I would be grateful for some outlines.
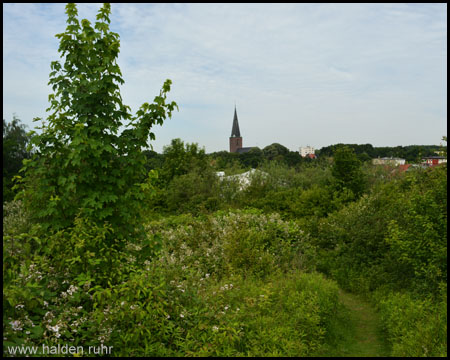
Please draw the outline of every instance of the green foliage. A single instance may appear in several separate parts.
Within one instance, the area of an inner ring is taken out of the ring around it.
[[[414,274],[412,286],[419,292],[424,292],[436,293],[441,283],[447,281],[447,191],[446,170],[443,166],[424,173],[416,177],[407,177],[402,186],[409,190],[399,194],[398,200],[403,206],[402,216],[390,222],[385,239],[390,248],[390,256],[395,259],[410,274]]]
[[[447,179],[446,166],[421,171],[410,172],[394,180],[376,185],[371,194],[362,196],[359,200],[348,205],[324,219],[320,220],[313,240],[319,254],[317,268],[331,276],[343,288],[370,296],[380,307],[385,329],[392,344],[394,356],[446,356],[446,312],[441,309],[447,305],[441,289],[447,285]]]
[[[260,149],[257,147],[253,147],[247,152],[240,154],[238,154],[239,160],[242,165],[242,166],[247,167],[255,168],[259,166],[264,160],[264,152]]]
[[[446,145],[444,146],[441,142],[439,153],[440,151],[440,154],[446,158],[447,158],[447,147]],[[442,139],[446,144],[447,142],[447,136],[443,136]]]
[[[357,199],[361,195],[365,188],[365,180],[361,168],[361,164],[356,155],[351,148],[344,146],[337,149],[334,154],[334,160],[332,168],[332,174],[335,180],[335,185],[338,191],[341,192],[347,189],[351,191]]]
[[[164,162],[160,172],[161,173],[160,182],[164,186],[166,186],[177,176],[185,175],[193,169],[200,171],[204,171],[207,167],[207,161],[204,149],[200,149],[197,143],[188,144],[190,143],[185,144],[181,139],[177,138],[172,140],[170,146],[165,146],[163,152],[164,158]]]
[[[367,154],[370,158],[376,157],[378,156],[374,147],[370,144],[365,144],[361,145],[355,144],[346,144],[338,143],[340,144],[331,145],[324,147],[321,148],[318,152],[319,156],[324,157],[332,157],[338,149],[344,146],[349,147],[347,148],[353,149],[354,153],[358,155],[363,154]]]
[[[239,162],[239,158],[240,154],[238,153],[231,153],[227,151],[221,151],[219,152],[215,152],[207,155],[210,160],[211,163],[215,170],[224,170],[227,168],[236,167],[240,167],[243,165]]]
[[[30,229],[30,220],[29,215],[20,200],[12,201],[3,204],[3,235],[17,235],[28,232]]]
[[[433,301],[427,297],[420,299],[414,298],[408,294],[392,293],[379,299],[378,301],[381,316],[388,339],[392,344],[393,349],[391,355],[397,357],[447,357],[447,302],[446,285],[441,290],[441,298],[437,301]]]
[[[172,112],[176,106],[175,102],[165,103],[172,82],[168,79],[153,104],[144,103],[133,117],[129,112],[130,108],[122,103],[119,87],[123,82],[117,59],[119,51],[119,35],[109,30],[110,5],[106,4],[100,9],[94,28],[86,18],[79,23],[75,4],[67,4],[66,11],[68,18],[66,32],[55,35],[60,41],[59,51],[64,59],[63,65],[58,60],[51,63],[50,84],[55,92],[49,96],[50,107],[46,111],[52,111],[47,124],[41,125],[42,133],[33,137],[32,143],[37,149],[33,158],[24,164],[23,199],[34,220],[42,224],[44,229],[59,230],[70,226],[78,215],[82,218],[90,219],[100,225],[106,221],[113,227],[117,237],[122,239],[134,233],[141,224],[140,214],[144,198],[152,195],[152,180],[154,173],[146,178],[145,159],[142,148],[146,147],[148,137],[154,140],[154,134],[150,130],[153,125],[163,123],[167,116],[171,117]],[[130,128],[118,133],[124,121],[129,121]]]
[[[4,355],[8,354],[7,346],[55,346],[67,343],[76,346],[113,346],[114,356],[290,356],[311,354],[322,346],[329,324],[329,319],[337,307],[337,285],[320,275],[303,273],[300,269],[310,269],[314,253],[305,234],[292,222],[284,222],[277,215],[267,216],[254,211],[220,214],[203,218],[184,216],[154,221],[147,225],[147,231],[153,240],[147,243],[143,240],[127,243],[122,252],[102,251],[105,234],[113,230],[106,224],[100,227],[84,219],[77,219],[74,227],[54,234],[48,239],[41,239],[29,233],[23,235],[14,248],[7,237],[4,264]],[[146,244],[161,243],[161,248],[146,250]]]
[[[198,168],[197,167],[185,174],[177,176],[170,182],[167,191],[167,209],[172,212],[179,213],[183,213],[190,212],[194,214],[204,211],[210,212],[218,209],[221,200],[218,195],[219,180],[213,171],[209,168],[202,171]]]
[[[266,146],[263,150],[263,152],[265,156],[268,160],[274,160],[281,159],[281,158],[289,153],[289,149],[288,149],[282,145],[277,143],[273,143],[273,144]]]
[[[152,150],[143,150],[143,152],[147,158],[145,166],[148,171],[161,168],[163,166],[164,160],[164,156]]]
[[[59,271],[70,268],[72,273],[77,275],[79,280],[82,277],[96,285],[105,287],[109,284],[115,284],[120,282],[125,277],[124,273],[130,270],[123,267],[126,256],[121,250],[121,242],[114,233],[114,229],[106,222],[103,226],[99,226],[86,219],[80,218],[76,218],[73,227],[59,231],[48,238],[48,242],[45,246],[44,252],[51,260],[54,267]],[[64,256],[54,256],[57,254],[64,254]]]
[[[334,310],[337,305],[337,286],[316,274],[293,273],[283,277],[273,275],[268,282],[250,281],[235,277],[220,282],[211,277],[202,278],[190,284],[178,279],[168,282],[162,273],[151,265],[119,286],[115,292],[101,294],[99,306],[92,316],[99,319],[97,328],[109,329],[106,338],[117,350],[114,355],[123,356],[260,356],[279,355],[283,356],[308,355],[321,346],[327,328],[326,319]]]
[[[242,168],[258,168],[269,162],[274,162],[292,167],[300,166],[305,163],[310,163],[310,159],[305,159],[296,151],[291,151],[282,145],[277,143],[275,143],[267,146],[262,150],[257,147],[252,147],[248,152],[240,153],[231,153],[226,151],[222,151],[209,154],[208,155],[217,170],[223,170],[237,164]]]
[[[409,163],[420,163],[423,156],[431,156],[435,155],[435,152],[439,150],[439,146],[435,145],[414,145],[390,147],[374,147],[370,144],[336,144],[321,148],[318,152],[320,157],[332,157],[336,150],[340,147],[344,145],[354,150],[355,153],[360,161],[367,161],[370,159],[381,157],[397,157],[405,159]]]
[[[3,118],[3,203],[13,200],[16,192],[12,190],[13,183],[12,178],[18,174],[20,169],[22,166],[22,161],[31,157],[31,152],[27,150],[27,146],[30,140],[30,136],[26,133],[25,128],[26,126],[20,123],[20,120],[15,114],[11,123],[7,123]]]
[[[380,185],[372,193],[349,205],[320,222],[315,240],[322,253],[318,265],[321,270],[332,275],[344,288],[359,291],[370,291],[382,286],[398,290],[407,289],[419,292],[435,292],[442,281],[446,281],[447,266],[446,261],[446,214],[446,171],[443,167],[423,171],[412,172],[399,179]]]
[[[42,231],[31,225],[19,201],[5,204],[3,272],[4,286],[4,355],[6,346],[68,343],[98,346],[99,342],[113,347],[113,354],[119,356],[307,356],[328,355],[332,346],[339,347],[352,333],[340,337],[339,329],[349,324],[339,303],[337,284],[316,273],[316,269],[331,277],[343,288],[369,296],[377,305],[386,335],[392,346],[392,356],[446,356],[446,213],[447,183],[445,166],[409,172],[390,179],[367,163],[361,170],[369,174],[371,189],[356,201],[351,200],[352,193],[333,189],[331,169],[324,164],[308,165],[293,169],[281,164],[270,163],[261,168],[267,175],[257,176],[249,187],[242,190],[236,181],[217,181],[212,168],[195,167],[180,175],[175,175],[160,199],[166,208],[170,202],[173,213],[182,212],[179,216],[150,213],[144,228],[147,236],[140,238],[128,237],[122,245],[110,223],[97,223],[87,218],[77,217],[72,225],[44,236]],[[254,206],[260,209],[234,210],[245,206]],[[227,209],[212,214],[216,208]]]
[[[165,239],[167,252],[162,254],[168,264],[172,263],[175,259],[179,259],[178,267],[189,266],[191,262],[196,262],[196,268],[202,273],[216,274],[220,276],[235,274],[258,276],[264,276],[268,273],[282,269],[290,269],[294,267],[307,268],[311,263],[314,252],[314,248],[309,245],[302,231],[295,223],[282,221],[278,215],[264,215],[256,210],[243,212],[220,213],[206,221],[198,220],[178,225],[172,230],[165,220],[162,225],[155,229]]]

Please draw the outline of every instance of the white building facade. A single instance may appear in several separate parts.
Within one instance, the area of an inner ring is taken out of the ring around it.
[[[300,149],[299,151],[301,156],[304,157],[305,157],[310,154],[315,154],[315,150],[314,148],[310,146],[305,146],[307,147],[300,147]]]

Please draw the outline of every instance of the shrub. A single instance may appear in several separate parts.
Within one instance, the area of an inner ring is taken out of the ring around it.
[[[446,172],[442,169],[431,169],[430,171],[413,173],[378,187],[369,195],[364,195],[356,202],[350,204],[319,222],[317,233],[314,237],[314,242],[320,249],[321,255],[318,259],[318,268],[333,276],[343,287],[356,291],[366,290],[371,291],[381,286],[397,290],[407,289],[413,291],[435,293],[440,282],[446,282],[447,265],[446,260]]]
[[[309,245],[307,236],[303,232],[294,222],[285,222],[276,214],[264,215],[256,211],[220,213],[205,220],[193,220],[189,223],[180,225],[170,229],[166,227],[154,229],[149,228],[150,233],[159,233],[166,245],[159,261],[166,265],[176,269],[184,266],[189,267],[195,266],[196,272],[215,274],[219,277],[235,274],[248,275],[263,277],[272,271],[276,271],[280,269],[301,268],[305,269],[311,266],[314,255],[314,248]]]
[[[168,210],[175,213],[181,213],[190,212],[197,215],[201,210],[210,212],[218,209],[220,200],[217,194],[218,190],[218,179],[212,169],[208,169],[200,173],[199,169],[195,169],[185,174],[177,176],[170,182],[166,193]]]
[[[399,357],[447,357],[447,307],[446,284],[442,288],[440,301],[436,301],[426,297],[421,299],[413,298],[410,294],[404,293],[392,293],[379,299],[378,305],[383,323],[388,339],[392,344],[392,356]]]

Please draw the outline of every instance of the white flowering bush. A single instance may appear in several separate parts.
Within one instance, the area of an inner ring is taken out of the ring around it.
[[[309,245],[308,237],[295,222],[284,221],[277,215],[266,215],[256,211],[220,212],[197,218],[187,215],[156,220],[146,225],[147,240],[130,240],[119,248],[104,248],[104,238],[112,239],[114,233],[107,224],[100,227],[80,218],[72,228],[52,234],[45,238],[35,238],[32,233],[22,234],[27,243],[37,244],[19,256],[7,255],[4,291],[4,356],[10,356],[8,346],[54,346],[67,344],[75,346],[113,346],[115,356],[305,356],[313,353],[322,343],[327,330],[327,320],[337,303],[337,289],[334,283],[312,273],[315,248]],[[11,253],[7,245],[5,254]]]
[[[187,223],[173,227],[167,226],[162,230],[158,228],[149,228],[149,232],[158,232],[164,240],[165,246],[158,260],[165,267],[175,269],[189,268],[198,274],[213,273],[219,278],[237,273],[247,276],[263,277],[273,271],[294,269],[310,269],[313,265],[315,251],[308,241],[308,235],[303,232],[296,223],[283,221],[278,214],[265,215],[258,211],[238,211],[234,212],[220,212],[203,220],[192,221],[187,217]]]

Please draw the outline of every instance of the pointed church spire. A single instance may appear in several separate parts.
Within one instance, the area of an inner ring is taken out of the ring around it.
[[[240,133],[238,121],[236,109],[236,105],[234,114],[233,125],[232,130],[231,137],[239,137],[241,136]]]

